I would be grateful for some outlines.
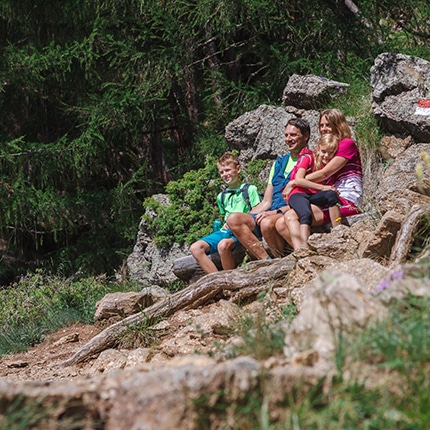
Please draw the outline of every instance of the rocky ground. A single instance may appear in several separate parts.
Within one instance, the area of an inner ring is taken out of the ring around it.
[[[60,365],[63,361],[70,357],[90,339],[102,330],[92,325],[87,325],[76,323],[64,328],[59,329],[57,332],[47,335],[43,342],[33,347],[25,352],[21,352],[3,357],[0,361],[0,377],[5,377],[11,381],[38,380],[49,381],[55,379],[72,378],[82,374],[91,366],[92,362],[88,362],[74,366],[63,368]]]
[[[120,368],[142,366],[148,370],[169,364],[174,357],[198,353],[206,356],[214,351],[216,344],[227,340],[229,336],[221,332],[226,331],[232,333],[236,318],[238,306],[224,300],[217,303],[212,303],[197,309],[180,311],[156,324],[149,332],[151,337],[143,340],[143,335],[135,331],[131,336],[124,334],[121,338],[121,345],[89,356],[81,363],[64,366],[64,362],[85,346],[89,341],[103,330],[103,324],[89,325],[75,323],[46,336],[44,340],[27,351],[9,355],[0,359],[0,378],[5,377],[9,382],[69,380],[84,376],[91,376],[104,373]],[[144,347],[145,343],[151,346]],[[259,308],[262,304],[256,304]]]

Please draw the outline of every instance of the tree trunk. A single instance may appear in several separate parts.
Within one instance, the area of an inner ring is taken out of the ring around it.
[[[244,268],[214,273],[205,276],[195,283],[140,312],[112,325],[104,330],[93,338],[69,359],[62,363],[63,367],[82,362],[110,347],[117,345],[125,333],[141,322],[151,323],[170,316],[180,310],[194,309],[204,305],[213,300],[228,299],[234,302],[242,301],[255,296],[267,289],[285,286],[290,272],[295,266],[295,260],[292,256],[268,261],[254,261],[247,264]]]
[[[192,255],[188,255],[174,260],[173,265],[173,272],[178,278],[187,282],[195,282],[203,276],[206,275],[205,274],[198,264],[194,257]],[[245,256],[245,249],[241,246],[237,246],[233,251],[233,256],[235,261],[236,267],[242,262]],[[212,260],[219,270],[222,270],[221,262],[220,257],[218,253],[208,255],[211,260]]]

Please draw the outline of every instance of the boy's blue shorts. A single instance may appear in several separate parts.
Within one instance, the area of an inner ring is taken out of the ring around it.
[[[213,253],[217,252],[217,247],[219,243],[222,239],[226,239],[230,238],[234,240],[235,244],[235,248],[237,246],[239,242],[238,241],[234,236],[231,230],[222,229],[219,231],[217,231],[207,236],[200,239],[201,240],[209,244],[210,245],[210,249],[209,254],[213,254]]]

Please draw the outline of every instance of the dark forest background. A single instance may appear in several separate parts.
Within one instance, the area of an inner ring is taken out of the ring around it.
[[[0,284],[10,282],[21,273],[40,268],[67,277],[79,271],[88,274],[111,273],[120,266],[132,249],[145,198],[164,189],[169,182],[180,179],[187,172],[203,168],[209,158],[225,151],[224,128],[229,121],[263,103],[280,104],[280,97],[290,75],[311,73],[346,82],[369,82],[369,69],[380,52],[403,52],[430,60],[430,7],[427,0],[385,0],[379,1],[317,0],[155,0],[0,0],[0,252]]]

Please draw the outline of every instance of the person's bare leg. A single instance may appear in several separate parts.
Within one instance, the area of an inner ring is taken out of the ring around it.
[[[229,237],[228,239],[224,239],[219,242],[217,249],[220,256],[222,266],[224,270],[234,269],[236,266],[234,257],[232,253],[235,247],[235,241]]]
[[[227,224],[232,231],[234,235],[243,246],[256,258],[262,260],[267,259],[268,255],[263,246],[263,245],[254,234],[253,231],[256,225],[253,217],[248,214],[237,212],[230,215],[227,220]]]
[[[206,241],[199,240],[195,242],[190,246],[190,251],[191,253],[205,273],[211,273],[219,271],[218,269],[211,259],[208,257],[207,252],[209,252],[210,246]]]
[[[333,227],[335,227],[341,224],[341,220],[340,209],[337,205],[329,208],[329,214],[332,226]]]
[[[320,226],[324,224],[324,216],[323,212],[321,208],[312,204],[311,203],[312,217],[313,215],[312,226]]]
[[[300,233],[302,244],[301,243],[300,247],[308,247],[307,242],[309,238],[311,231],[311,226],[306,224],[300,224]]]
[[[277,219],[275,227],[279,235],[292,247],[292,244],[291,235],[285,220],[284,216],[281,216],[281,217]]]
[[[288,229],[290,233],[291,244],[294,250],[298,249],[302,246],[303,242],[300,226],[299,220],[296,212],[292,208],[284,214],[284,219]]]
[[[285,242],[284,238],[280,235],[276,229],[276,223],[282,216],[282,214],[277,214],[266,217],[262,220],[260,224],[261,231],[265,241],[275,257],[280,257],[284,256]]]

